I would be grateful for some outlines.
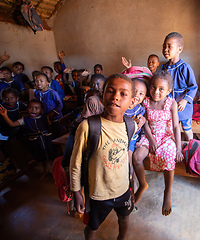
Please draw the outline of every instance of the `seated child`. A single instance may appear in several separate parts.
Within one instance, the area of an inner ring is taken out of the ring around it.
[[[27,108],[28,112],[28,116],[17,120],[18,121],[13,121],[8,117],[6,108],[0,107],[0,113],[3,117],[6,122],[10,127],[14,127],[24,125],[26,129],[28,136],[29,141],[28,142],[32,154],[35,160],[42,163],[43,169],[43,173],[40,179],[42,180],[47,174],[48,172],[48,160],[54,160],[55,156],[55,154],[53,150],[54,148],[51,142],[52,140],[52,135],[48,130],[48,125],[47,118],[45,118],[42,114],[43,104],[39,100],[33,99],[28,103]]]
[[[63,104],[64,102],[63,98],[65,97],[65,94],[62,88],[59,83],[55,80],[53,80],[53,69],[51,67],[47,66],[43,66],[41,69],[41,71],[47,75],[49,84],[50,85],[49,87],[57,92]]]
[[[176,101],[168,97],[168,94],[172,91],[173,85],[173,80],[170,74],[164,71],[159,70],[154,73],[151,83],[150,90],[150,98],[146,98],[143,103],[144,104],[148,122],[146,122],[144,127],[145,133],[141,138],[141,139],[136,145],[136,149],[133,155],[133,163],[135,172],[139,182],[139,187],[135,195],[135,204],[139,201],[143,192],[149,187],[145,179],[145,175],[143,161],[148,155],[150,160],[150,169],[156,171],[164,171],[165,186],[162,210],[162,214],[166,216],[170,214],[172,210],[171,199],[171,191],[174,175],[175,163],[183,160],[183,156],[181,150],[181,136],[178,118],[177,107]]]
[[[0,72],[2,72],[3,76],[3,77],[0,82],[0,92],[4,89],[10,87],[17,89],[20,93],[20,97],[23,97],[25,94],[25,89],[23,83],[20,81],[13,80],[12,75],[12,70],[11,72],[10,68],[6,67],[2,67],[1,69],[0,67]]]
[[[35,82],[37,89],[35,92],[35,97],[43,103],[43,108],[44,114],[49,120],[50,121],[53,134],[53,137],[56,138],[64,134],[66,132],[65,131],[63,126],[59,124],[58,120],[62,117],[62,111],[63,105],[61,100],[57,92],[49,87],[49,79],[46,74],[42,73],[38,73],[37,75],[36,73],[36,78]]]
[[[103,96],[103,104],[105,109],[100,118],[101,120],[101,131],[98,146],[94,154],[89,161],[88,172],[89,193],[90,201],[89,221],[84,231],[85,239],[94,239],[95,232],[103,222],[111,211],[114,209],[117,214],[118,219],[119,231],[118,239],[126,239],[129,221],[129,215],[133,208],[132,198],[129,186],[129,172],[128,149],[128,137],[125,124],[123,118],[125,112],[132,103],[133,88],[131,79],[121,74],[113,74],[105,81]],[[70,162],[70,175],[71,189],[74,193],[75,201],[75,207],[79,213],[83,213],[85,209],[83,199],[81,192],[81,175],[82,153],[87,149],[88,127],[88,123],[86,118],[78,127],[75,137],[75,141]],[[136,122],[135,124],[135,132],[137,129]]]
[[[12,68],[13,72],[12,75],[13,79],[17,81],[21,81],[23,84],[24,85],[26,84],[30,87],[28,88],[33,88],[34,86],[33,82],[28,78],[26,74],[23,73],[24,69],[24,64],[23,64],[20,62],[15,62],[14,64],[13,62]]]
[[[58,74],[55,78],[55,80],[59,83],[65,93],[65,89],[63,79],[63,73],[61,67],[61,63],[57,61],[58,62],[54,62],[54,71]],[[67,93],[66,95],[68,95]]]
[[[13,122],[19,120],[17,119],[21,118],[21,112],[26,111],[26,106],[22,103],[19,100],[19,93],[16,89],[12,88],[6,88],[2,91],[1,95],[3,100],[2,105],[6,110],[7,108],[7,114],[8,116]],[[9,136],[9,138],[16,136],[20,129],[20,127],[18,127],[12,128],[7,125],[2,116],[0,116],[0,130],[1,134],[5,136]]]

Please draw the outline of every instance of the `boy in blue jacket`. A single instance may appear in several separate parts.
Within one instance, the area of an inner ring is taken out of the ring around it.
[[[198,88],[194,74],[194,73],[190,65],[182,61],[179,56],[183,49],[184,45],[184,40],[183,36],[179,33],[175,32],[172,32],[166,36],[163,45],[163,53],[164,57],[169,61],[162,65],[161,69],[169,72],[172,76],[174,81],[173,90],[170,94],[173,99],[174,97],[178,104],[178,111],[179,121],[181,122],[187,141],[193,139],[192,124],[193,104],[193,100],[196,94],[197,88]]]

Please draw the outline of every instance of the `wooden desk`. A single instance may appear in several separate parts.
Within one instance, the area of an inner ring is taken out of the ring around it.
[[[66,109],[71,110],[75,109],[77,106],[77,97],[73,96],[65,96],[65,98],[63,98]]]
[[[65,144],[68,138],[70,133],[66,133],[66,134],[60,137],[53,140],[52,141],[53,144],[56,144],[61,146],[63,152],[64,152]]]

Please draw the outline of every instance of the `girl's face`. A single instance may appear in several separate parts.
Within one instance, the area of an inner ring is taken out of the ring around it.
[[[35,118],[39,116],[41,114],[42,108],[41,104],[40,103],[32,102],[28,104],[28,110],[27,108],[28,114],[31,118]]]
[[[159,78],[155,79],[153,79],[150,87],[150,94],[153,100],[157,102],[162,100],[170,93],[172,89],[169,88],[169,85],[167,81],[163,79]]]
[[[77,72],[73,72],[72,75],[72,77],[74,81],[78,81],[80,76],[81,75]]]
[[[23,66],[19,64],[20,65],[17,65],[13,67],[13,71],[14,75],[15,75],[19,74],[23,72]]]
[[[94,73],[97,74],[101,74],[102,73],[102,69],[99,67],[97,67],[94,69]]]
[[[49,68],[43,68],[42,67],[41,72],[46,74],[49,79],[52,80],[53,74]]]
[[[133,89],[133,94],[135,101],[135,103],[139,104],[142,103],[142,102],[144,99],[146,95],[147,89],[145,84],[139,81],[135,80],[133,83],[134,88]]]
[[[35,82],[37,89],[42,91],[43,92],[47,90],[48,90],[49,86],[49,82],[47,80],[45,76],[41,75],[37,75],[36,78]]]
[[[59,74],[63,72],[62,71],[61,67],[59,63],[55,63],[54,66],[54,68],[55,72]]]
[[[19,99],[20,98],[16,97],[13,93],[6,93],[3,99],[7,106],[11,107],[11,108],[15,107],[16,104]]]

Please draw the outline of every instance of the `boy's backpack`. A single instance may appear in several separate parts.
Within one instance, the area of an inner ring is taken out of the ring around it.
[[[187,145],[183,150],[182,152],[183,152],[185,164],[187,174],[188,173],[196,176],[200,176],[200,141],[195,139],[191,139]]]
[[[100,115],[93,115],[95,116],[90,116],[88,119],[89,130],[88,137],[87,146],[87,150],[84,152],[82,160],[82,177],[81,181],[83,186],[84,186],[85,196],[85,202],[86,212],[90,211],[89,210],[89,196],[88,177],[88,162],[91,157],[92,157],[96,150],[98,145],[101,131],[101,122]],[[131,118],[125,115],[124,116],[124,121],[126,125],[126,127],[128,138],[128,147],[130,143],[130,141],[135,131],[135,121]],[[130,175],[130,170],[129,173]]]

